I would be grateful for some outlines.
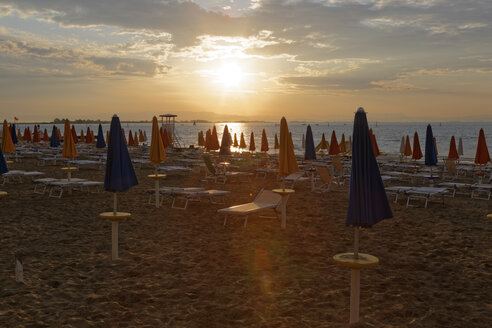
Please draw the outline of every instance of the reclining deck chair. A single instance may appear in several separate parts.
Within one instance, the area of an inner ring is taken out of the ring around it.
[[[227,222],[228,215],[238,215],[245,216],[244,227],[246,227],[248,219],[248,215],[270,209],[274,210],[277,218],[280,219],[278,209],[281,205],[282,200],[281,196],[273,192],[273,191],[261,189],[257,196],[252,202],[239,205],[232,206],[227,208],[219,209],[217,213],[224,213],[225,217],[223,225],[225,226]]]

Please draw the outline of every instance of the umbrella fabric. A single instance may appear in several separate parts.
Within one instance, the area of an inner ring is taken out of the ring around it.
[[[16,127],[15,123],[13,123],[11,129],[11,135],[12,141],[14,145],[18,143],[18,138],[16,132]]]
[[[334,129],[332,132],[330,144],[328,155],[338,155],[340,152],[340,150],[336,136]]]
[[[355,115],[353,131],[352,162],[350,185],[349,200],[346,222],[346,226],[363,227],[370,227],[383,219],[392,218],[393,216],[387,197],[374,152],[368,126],[366,114],[362,108],[359,108]]]
[[[316,147],[315,150],[318,151],[322,149],[324,149],[328,150],[329,148],[329,146],[327,142],[326,143],[325,135],[326,134],[322,133],[322,138],[320,142]]]
[[[408,135],[406,136],[405,145],[404,156],[409,156],[413,154],[412,149],[410,143],[409,137]]]
[[[62,156],[64,158],[73,159],[77,154],[77,150],[75,146],[74,138],[73,137],[73,132],[76,130],[71,130],[70,127],[70,123],[68,119],[65,120],[64,131],[64,138]]]
[[[209,128],[206,132],[205,141],[205,148],[208,152],[210,150],[211,144],[211,132]]]
[[[9,171],[1,148],[0,146],[0,175],[1,175],[8,172]]]
[[[306,132],[305,149],[304,159],[307,160],[316,160],[316,153],[315,149],[313,136],[311,126],[309,125],[308,124]]]
[[[486,164],[491,160],[490,157],[486,142],[485,135],[483,129],[480,129],[475,159],[475,164]]]
[[[39,129],[38,131],[38,128],[36,124],[34,127],[34,129],[32,137],[32,141],[33,143],[37,143],[41,141]]]
[[[250,141],[249,151],[255,151],[256,149],[254,138],[254,134],[255,133],[251,132]]]
[[[9,130],[7,121],[5,119],[3,123],[2,137],[2,141],[1,146],[3,153],[8,154],[9,154],[15,151],[15,147],[12,140]]]
[[[51,137],[50,143],[50,147],[58,147],[60,144],[59,137],[58,139],[57,127],[54,125],[53,125]]]
[[[62,136],[59,128],[57,126],[56,131],[58,138],[59,142],[62,140]]]
[[[220,148],[220,146],[216,129],[216,127],[214,126],[212,131],[211,138],[211,143],[212,141],[211,148],[212,146],[211,150],[219,150]]]
[[[29,127],[28,126],[25,130],[24,135],[24,140],[27,141],[32,141],[32,139],[31,132]]]
[[[89,127],[87,127],[86,138],[86,143],[92,143],[93,141],[92,137],[92,133]]]
[[[437,164],[437,158],[436,151],[433,134],[432,129],[430,124],[429,123],[426,130],[425,151],[425,165],[429,166],[433,166]]]
[[[139,146],[139,141],[138,136],[136,130],[134,133],[134,144],[135,146]]]
[[[134,146],[134,140],[133,135],[131,130],[129,130],[128,145],[129,146]]]
[[[161,136],[159,130],[157,117],[154,115],[152,122],[152,135],[150,149],[149,159],[153,164],[157,165],[166,159],[166,154]]]
[[[373,146],[374,155],[377,157],[380,155],[379,147],[378,146],[375,135],[373,134],[372,129],[369,129],[371,140],[371,142]]]
[[[106,146],[105,139],[104,141],[104,136],[101,123],[100,125],[99,123],[98,132],[96,146],[96,148],[105,148]]]
[[[287,176],[300,170],[299,169],[296,158],[294,152],[294,147],[290,135],[285,117],[282,117],[280,124],[280,137],[279,160],[279,176]]]
[[[243,132],[241,132],[240,141],[239,148],[242,149],[248,148],[247,147],[247,145],[246,145]]]
[[[305,149],[305,136],[303,133],[302,138],[302,144],[301,142],[302,149]]]
[[[205,142],[204,138],[203,131],[200,131],[198,135],[198,145],[201,146],[205,146]]]
[[[406,137],[402,136],[400,145],[400,149],[399,151],[401,155],[402,153],[402,156],[405,152],[405,138]]]
[[[125,191],[138,184],[138,181],[132,164],[119,119],[116,115],[114,115],[111,122],[106,164],[106,169],[104,185],[105,190],[114,192],[119,191]]]
[[[345,153],[347,152],[346,145],[345,137],[343,133],[342,132],[342,137],[339,145],[340,151],[341,153]]]
[[[234,138],[233,147],[238,148],[239,146],[238,140],[237,139],[237,135],[238,134],[234,133]]]
[[[147,138],[146,131],[143,132],[144,141],[147,141]]]
[[[261,149],[259,149],[263,152],[267,152],[269,149],[268,141],[267,138],[265,129],[263,129],[262,134],[261,145]]]
[[[17,136],[18,140],[22,140],[23,137],[20,129],[18,129]]]
[[[231,149],[230,151],[231,144],[231,140],[227,124],[226,124],[223,132],[222,139],[220,147],[219,155],[231,155]]]
[[[280,147],[278,139],[277,134],[275,134],[274,143],[274,149],[279,149]]]
[[[83,129],[81,129],[81,131],[79,139],[80,142],[84,142],[86,141],[86,137],[85,137]]]
[[[455,138],[456,137],[452,136],[450,142],[449,152],[448,155],[448,159],[455,159],[455,160],[459,159],[459,157],[456,145]]]
[[[433,137],[434,146],[435,150],[436,156],[440,153],[438,153],[437,144],[436,137]]]
[[[422,152],[421,151],[418,134],[416,131],[414,134],[414,143],[413,148],[412,159],[417,160],[421,159],[423,156]]]
[[[79,139],[76,133],[75,128],[72,124],[71,132],[72,136],[72,139],[75,144],[77,144],[79,140]],[[65,138],[65,132],[64,134],[64,140]]]
[[[462,139],[460,136],[458,144],[458,152],[459,156],[463,156],[464,155],[463,146]]]
[[[122,135],[126,145],[128,145],[128,141],[126,137],[124,128],[120,129],[122,130]]]
[[[161,133],[164,148],[168,148],[170,145],[169,135],[168,134],[166,129],[164,128],[162,131],[162,135]]]
[[[348,148],[348,152],[350,152],[351,154],[352,150],[352,138],[353,137],[349,136]]]
[[[43,134],[43,140],[44,142],[48,142],[49,141],[49,137],[47,131],[47,130],[45,127]]]
[[[139,142],[141,142],[141,143],[145,141],[144,138],[142,131],[142,130],[139,129]]]
[[[106,133],[106,137],[105,142],[106,140],[106,146],[108,144],[109,140],[109,130],[107,130]]]

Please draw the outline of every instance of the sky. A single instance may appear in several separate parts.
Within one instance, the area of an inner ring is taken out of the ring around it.
[[[492,121],[492,0],[197,0],[193,1],[123,0],[0,0],[0,118],[10,120],[17,116],[22,121],[49,121],[57,118],[109,120],[115,112],[124,120],[150,120],[155,114],[174,113],[182,120],[256,120],[277,121],[284,115],[289,120],[314,121],[351,121],[357,108],[363,106],[372,120],[383,121]]]

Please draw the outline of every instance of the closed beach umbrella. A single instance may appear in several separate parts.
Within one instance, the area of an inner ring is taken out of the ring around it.
[[[77,155],[77,151],[74,140],[73,135],[74,130],[70,130],[70,123],[68,119],[66,119],[64,125],[64,140],[63,145],[62,156],[63,158],[72,159]]]
[[[279,142],[278,139],[277,134],[275,134],[274,143],[274,149],[276,150],[280,148]]]
[[[96,148],[105,148],[106,146],[105,139],[104,141],[104,136],[101,123],[100,125],[99,123],[98,129],[98,133],[97,137]]]
[[[425,164],[426,166],[430,166],[431,171],[431,177],[432,175],[432,166],[438,165],[437,164],[437,158],[436,151],[432,129],[430,124],[429,123],[426,130],[425,151]]]
[[[336,136],[334,129],[332,132],[330,144],[328,155],[338,155],[340,152],[340,150]]]
[[[59,143],[62,139],[62,137],[60,129],[59,129],[57,126],[56,131],[58,137]]]
[[[215,125],[214,125],[211,136],[212,146],[211,150],[219,150],[220,148],[220,146],[216,129]]]
[[[279,160],[279,169],[278,174],[283,177],[287,176],[300,170],[299,169],[296,158],[294,152],[294,146],[290,137],[287,122],[283,116],[280,123],[280,137]]]
[[[345,137],[343,133],[342,132],[342,136],[339,146],[341,154],[342,153],[346,153],[347,151]]]
[[[409,156],[413,154],[412,149],[410,143],[409,137],[408,135],[406,136],[405,145],[404,156]]]
[[[1,146],[3,153],[8,154],[9,154],[15,151],[15,147],[10,134],[7,121],[5,119],[3,123],[2,137],[2,141]]]
[[[143,132],[144,141],[147,141],[147,138],[146,131]]]
[[[369,130],[370,134],[371,140],[373,147],[374,154],[377,158],[380,154],[379,148],[378,146],[375,135],[373,134],[372,129]]]
[[[134,133],[134,146],[139,146],[139,141],[138,136],[136,130]]]
[[[250,137],[250,142],[249,151],[254,151],[256,150],[254,138],[254,134],[252,131]]]
[[[267,152],[269,149],[268,141],[267,138],[265,129],[263,129],[262,134],[261,145],[261,149],[259,149],[263,152]]]
[[[434,145],[436,156],[440,153],[438,153],[437,144],[436,137],[433,138]]]
[[[131,130],[129,130],[128,145],[129,146],[134,146],[134,140],[133,135]]]
[[[43,134],[43,140],[44,142],[48,142],[49,140],[49,138],[48,133],[46,128],[45,127]]]
[[[247,147],[247,145],[246,145],[243,132],[241,132],[240,141],[239,148],[242,149],[248,148]]]
[[[169,138],[169,134],[168,134],[166,129],[164,128],[162,131],[162,135],[161,133],[164,148],[168,148],[170,145],[171,144]]]
[[[142,130],[139,129],[139,142],[141,143],[145,141],[144,136]]]
[[[350,183],[349,200],[346,221],[346,225],[353,227],[355,232],[354,241],[354,253],[348,255],[357,260],[369,257],[367,254],[359,254],[359,228],[362,227],[366,228],[371,227],[383,219],[392,218],[393,216],[387,197],[376,159],[368,126],[366,114],[363,108],[359,108],[355,115],[353,131],[352,162]],[[359,316],[360,270],[357,268],[352,269],[351,289],[351,308],[350,323],[358,322]]]
[[[305,149],[305,136],[303,133],[302,138],[302,145],[301,143],[302,149]]]
[[[304,159],[307,160],[316,160],[316,153],[315,149],[313,136],[311,126],[309,125],[308,124],[306,132],[305,149]]]
[[[8,172],[8,167],[5,160],[1,147],[0,148],[0,175],[1,175]]]
[[[231,155],[231,149],[230,151],[231,144],[231,140],[227,124],[226,124],[224,128],[223,134],[222,137],[222,141],[220,146],[219,155]]]
[[[18,140],[22,140],[23,138],[22,134],[20,129],[18,129],[17,136]]]
[[[160,164],[162,161],[166,160],[166,154],[161,136],[159,130],[157,117],[154,115],[152,122],[152,135],[150,149],[149,158],[150,162],[156,165]]]
[[[238,140],[237,139],[237,135],[238,134],[234,133],[234,138],[233,147],[238,148],[239,146]]]
[[[485,135],[483,129],[480,129],[479,134],[475,159],[475,164],[479,165],[483,165],[488,163],[491,160],[486,142]]]
[[[329,146],[327,142],[326,143],[325,135],[326,134],[322,133],[322,138],[320,142],[316,147],[316,151],[318,151],[324,149],[328,150],[329,148]]]
[[[455,160],[459,159],[459,157],[456,145],[455,138],[456,137],[452,136],[450,142],[449,152],[448,155],[448,159],[455,159]]]
[[[12,141],[14,145],[18,143],[18,138],[16,132],[16,127],[15,123],[13,123],[10,132],[11,130],[11,135]],[[20,130],[19,131],[20,133]]]
[[[204,147],[205,145],[205,141],[203,133],[203,131],[200,131],[198,135],[198,145]]]
[[[58,139],[57,127],[54,125],[53,125],[51,137],[50,143],[50,147],[58,147],[60,144],[59,137]]]
[[[459,156],[463,156],[464,155],[463,146],[462,139],[460,136],[458,144],[458,152]]]
[[[209,128],[206,132],[205,141],[205,147],[208,152],[211,148],[211,132]]]
[[[106,139],[105,140],[107,145],[109,141],[109,130],[107,130],[106,133]]]
[[[123,192],[138,184],[138,182],[130,157],[118,116],[115,114],[112,119],[110,127],[108,148],[107,152],[106,167],[104,185],[104,189],[111,192],[116,192],[118,191]]]
[[[414,134],[414,141],[413,148],[412,159],[417,160],[421,159],[423,156],[420,146],[418,134],[416,131]]]
[[[92,134],[90,129],[91,128],[87,127],[86,138],[85,142],[87,143],[91,143],[93,142],[92,138]]]
[[[128,141],[126,137],[124,128],[120,129],[122,130],[122,134],[125,144],[128,145]]]
[[[41,141],[39,129],[38,128],[36,124],[34,127],[32,138],[32,142],[35,143],[37,143]]]
[[[24,140],[27,141],[32,141],[32,137],[31,132],[29,127],[27,127],[24,133]]]
[[[79,139],[76,133],[74,125],[72,125],[71,129],[72,139],[75,144],[77,144],[79,140]],[[64,134],[64,140],[65,138],[65,132]]]
[[[403,135],[401,139],[400,147],[399,151],[401,155],[403,155],[405,151],[405,138]]]
[[[79,140],[81,142],[85,142],[86,140],[86,139],[83,129],[81,129]]]

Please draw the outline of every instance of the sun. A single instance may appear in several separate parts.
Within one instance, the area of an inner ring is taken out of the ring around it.
[[[239,87],[243,78],[244,74],[240,67],[235,63],[228,63],[223,65],[217,73],[218,77],[218,81],[226,88],[235,88]]]

